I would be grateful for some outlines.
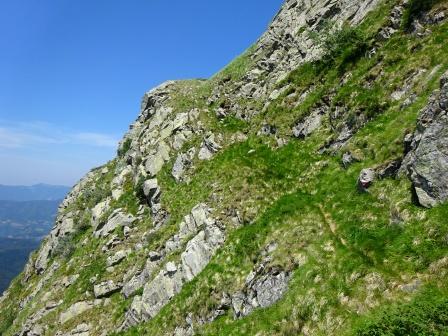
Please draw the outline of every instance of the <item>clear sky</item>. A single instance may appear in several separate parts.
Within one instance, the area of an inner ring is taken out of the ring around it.
[[[114,157],[117,143],[139,112],[140,99],[146,91],[168,79],[206,78],[215,73],[248,47],[261,35],[282,4],[283,0],[170,0],[2,0],[0,15],[0,184],[21,184],[46,183],[72,185],[90,169],[103,163]]]

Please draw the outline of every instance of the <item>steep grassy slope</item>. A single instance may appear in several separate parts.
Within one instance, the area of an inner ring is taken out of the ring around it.
[[[73,335],[84,327],[89,335],[191,335],[443,335],[448,332],[447,303],[448,205],[444,204],[428,209],[419,206],[413,198],[410,181],[404,173],[385,174],[371,185],[367,192],[360,191],[356,184],[361,170],[370,166],[378,171],[405,155],[404,137],[414,130],[420,110],[426,106],[433,91],[439,88],[440,77],[448,68],[448,23],[444,19],[427,21],[412,3],[404,8],[396,1],[383,1],[358,26],[324,24],[310,39],[324,51],[317,60],[307,60],[272,85],[267,98],[239,95],[234,83],[247,80],[247,74],[257,61],[255,56],[260,48],[254,47],[211,80],[176,82],[148,95],[143,102],[142,115],[122,143],[117,159],[91,173],[61,212],[61,218],[69,214],[75,224],[58,241],[41,273],[28,270],[16,280],[0,304],[0,334],[8,334]],[[213,218],[225,234],[225,242],[217,242],[202,269],[189,281],[173,283],[180,288],[163,304],[154,316],[147,317],[151,308],[141,305],[161,276],[176,274],[185,266],[185,256],[195,241],[196,232],[189,232],[185,239],[172,240],[181,229],[186,217],[201,202],[212,208],[205,222]],[[145,127],[159,119],[159,114],[149,115],[147,105],[165,111],[167,106],[176,118],[188,110],[193,132],[176,149],[177,156],[162,157],[161,169],[156,172],[158,191],[147,186],[148,177],[140,168],[148,154],[152,159],[145,166],[150,172],[161,157],[145,148],[153,146]],[[237,310],[237,293],[249,295],[251,282],[264,276],[269,280],[286,273],[288,289],[263,309],[255,309],[246,314]],[[127,296],[116,290],[94,300],[93,285],[107,280],[126,283],[154,257],[154,252],[162,253],[144,284]],[[129,233],[120,226],[112,232],[119,243],[109,246],[110,236],[101,237],[101,224],[109,225],[115,208],[137,217]],[[448,2],[440,1],[428,5],[430,19],[447,10]],[[115,253],[130,249],[126,259],[109,268],[106,259]],[[192,147],[213,153],[206,161],[188,153]],[[79,301],[89,306],[85,311],[62,318]],[[318,127],[295,132],[299,125],[319,118]],[[98,219],[93,208],[105,199],[109,204]],[[419,27],[410,31],[404,20],[409,17],[420,20]],[[137,322],[123,328],[123,322],[129,320],[131,311]],[[342,164],[343,154],[351,153],[351,163]],[[181,178],[175,178],[180,162],[184,162]],[[402,10],[399,20],[404,26],[396,27],[397,8]],[[30,264],[39,266],[39,257],[35,256]],[[156,202],[154,198],[161,190],[160,200]],[[293,6],[294,1],[287,1],[285,7]]]

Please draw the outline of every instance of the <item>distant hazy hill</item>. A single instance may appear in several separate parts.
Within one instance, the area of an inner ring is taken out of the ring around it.
[[[29,254],[39,246],[39,240],[29,239],[18,239],[4,238],[0,237],[0,294],[6,289],[10,282],[20,271],[22,269],[28,258]]]
[[[53,225],[54,219],[60,200],[42,201],[43,200],[31,201],[25,201],[21,202],[15,201],[4,201],[0,200],[0,237],[7,237],[33,239],[39,240],[41,237],[47,234]]]
[[[10,186],[0,185],[0,294],[8,286],[10,282],[23,268],[28,258],[29,254],[39,246],[41,240],[51,229],[53,225],[58,206],[70,188],[63,186],[56,186],[41,184],[32,186]]]
[[[31,186],[18,186],[0,185],[0,200],[23,201],[46,200],[62,200],[71,188],[64,186],[58,186],[43,184],[38,184]]]

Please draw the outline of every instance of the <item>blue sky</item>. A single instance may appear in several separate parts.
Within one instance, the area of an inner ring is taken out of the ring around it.
[[[1,2],[0,23],[0,184],[31,184],[40,182],[71,185],[90,169],[103,163],[114,157],[117,143],[137,115],[142,94],[167,79],[206,78],[215,73],[254,42],[263,32],[282,4],[283,0],[227,0],[223,1],[201,0],[182,1],[178,0],[6,0]]]

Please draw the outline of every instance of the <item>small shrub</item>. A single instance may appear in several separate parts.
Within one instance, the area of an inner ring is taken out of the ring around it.
[[[320,68],[328,68],[336,65],[337,69],[340,74],[345,72],[348,67],[353,64],[366,54],[369,46],[367,38],[359,28],[355,28],[346,25],[336,31],[332,31],[333,27],[326,25],[318,35],[311,36],[322,49],[324,53],[321,62],[322,64]]]
[[[73,234],[68,234],[59,239],[59,240],[57,245],[52,252],[52,257],[60,257],[64,259],[68,259],[72,256],[75,251],[74,240]]]
[[[140,176],[137,183],[135,187],[135,192],[137,197],[142,204],[143,204],[147,203],[147,199],[144,193],[144,184],[145,180],[144,176]]]
[[[123,144],[119,148],[117,153],[119,157],[122,157],[130,150],[132,142],[132,139],[128,138],[127,138]]]

